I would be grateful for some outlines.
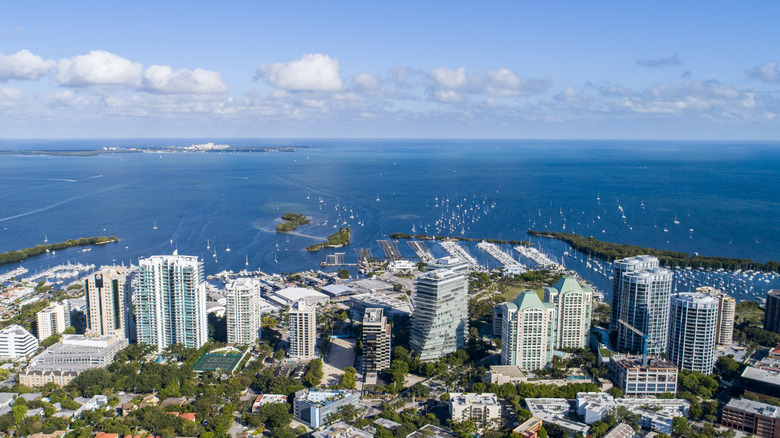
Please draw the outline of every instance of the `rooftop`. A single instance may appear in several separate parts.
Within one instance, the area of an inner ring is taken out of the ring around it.
[[[760,368],[749,366],[747,366],[740,377],[773,385],[780,386],[780,371],[772,369]]]
[[[474,393],[450,393],[450,402],[454,405],[462,406],[471,405],[495,406],[499,404],[496,394],[492,393],[482,393],[478,394]]]
[[[738,399],[732,398],[726,406],[728,408],[735,409],[754,414],[775,418],[780,418],[780,407],[767,404],[746,399]]]

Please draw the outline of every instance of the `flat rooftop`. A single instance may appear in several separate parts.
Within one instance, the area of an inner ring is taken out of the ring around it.
[[[727,408],[736,409],[742,411],[773,418],[780,418],[780,407],[767,404],[746,399],[738,399],[732,398],[726,406]]]

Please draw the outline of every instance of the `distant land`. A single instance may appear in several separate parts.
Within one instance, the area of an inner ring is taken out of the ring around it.
[[[211,153],[234,152],[296,152],[298,149],[321,148],[325,146],[302,145],[298,146],[260,146],[254,147],[250,146],[234,147],[227,145],[215,145],[212,143],[188,146],[170,146],[160,147],[156,146],[142,147],[105,147],[98,149],[45,150],[0,150],[0,155],[36,155],[59,156],[94,156],[102,154],[131,153]]]

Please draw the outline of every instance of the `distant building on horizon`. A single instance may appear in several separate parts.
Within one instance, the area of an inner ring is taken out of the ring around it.
[[[415,282],[415,290],[412,296],[414,307],[411,318],[410,344],[412,351],[420,356],[420,360],[426,361],[433,360],[465,347],[468,330],[468,280],[462,271],[443,268],[427,272],[418,275]]]
[[[153,256],[139,259],[138,286],[135,292],[135,310],[138,335],[138,342],[154,346],[159,353],[172,344],[181,344],[188,348],[201,348],[208,340],[206,305],[206,292],[202,262],[195,256],[174,255]]]
[[[294,303],[289,311],[290,336],[289,355],[294,358],[311,358],[315,357],[316,335],[316,318],[315,307],[311,305],[305,300],[301,300]]]
[[[502,334],[501,365],[510,365],[517,366],[523,370],[532,370],[544,369],[552,359],[556,337],[556,311],[553,303],[543,303],[535,291],[525,290],[512,302],[503,303],[502,307],[503,319]]]
[[[123,267],[109,266],[103,267],[97,272],[86,277],[85,282],[86,316],[86,326],[87,334],[98,336],[110,335],[119,338],[131,339],[127,323],[131,318],[127,303],[127,297],[129,291],[128,276]]]
[[[658,261],[655,257],[639,256],[615,261],[615,272],[613,298],[613,303],[611,327],[617,331],[616,349],[638,354],[643,352],[645,338],[618,321],[621,320],[642,333],[648,338],[647,355],[658,356],[666,351],[669,322],[669,309],[671,297],[673,276],[670,270],[657,267]]]
[[[591,322],[593,292],[591,288],[581,287],[574,276],[564,276],[552,287],[548,287],[544,289],[545,302],[554,304],[556,311],[556,333],[555,348],[561,349],[568,348],[582,349],[587,347]]]
[[[68,326],[69,317],[65,318],[67,313],[69,316],[69,309],[64,305],[60,303],[51,303],[49,306],[43,309],[36,314],[37,330],[38,339],[42,341],[55,334],[62,334]]]
[[[780,333],[780,289],[771,289],[767,294],[765,307],[764,326],[765,329],[776,333]]]
[[[227,342],[237,344],[252,344],[260,338],[261,314],[260,282],[256,279],[244,278],[237,278],[226,285],[226,308]]]
[[[667,350],[667,359],[681,369],[701,372],[708,375],[712,373],[715,362],[715,350],[719,300],[707,293],[680,293],[672,297],[671,304],[670,325]]]

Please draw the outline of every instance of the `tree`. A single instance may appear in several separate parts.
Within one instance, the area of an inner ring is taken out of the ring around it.
[[[346,367],[344,371],[345,371],[339,386],[342,389],[355,389],[357,380],[356,379],[356,369],[352,367]]]
[[[717,361],[715,367],[719,375],[729,379],[733,378],[739,375],[739,370],[742,365],[730,356],[720,356]]]
[[[313,387],[319,385],[324,374],[323,369],[323,362],[321,358],[317,358],[310,361],[306,374],[303,376],[302,381],[306,386]]]
[[[617,398],[622,398],[623,396],[623,391],[618,387],[613,386],[613,387],[608,390],[607,393],[611,395],[612,397]]]
[[[280,350],[276,350],[273,354],[273,358],[277,360],[281,360],[284,359],[285,355],[285,351],[282,349],[278,349]]]
[[[409,394],[415,397],[428,397],[430,394],[430,389],[426,386],[419,382],[417,382],[409,388]]]
[[[12,409],[14,422],[17,426],[17,427],[21,425],[28,411],[28,407],[24,404],[15,404]]]
[[[63,333],[66,334],[76,334],[76,327],[72,326],[70,326],[65,329]]]
[[[273,428],[288,426],[293,418],[293,414],[290,411],[290,405],[286,403],[269,403],[261,406],[257,415],[258,419],[267,426]]]
[[[683,417],[674,417],[672,425],[672,436],[680,437],[687,434],[690,430],[687,420]]]
[[[339,270],[338,268],[338,274],[337,274],[340,279],[348,279],[350,278],[350,274],[349,270],[340,268]]]

